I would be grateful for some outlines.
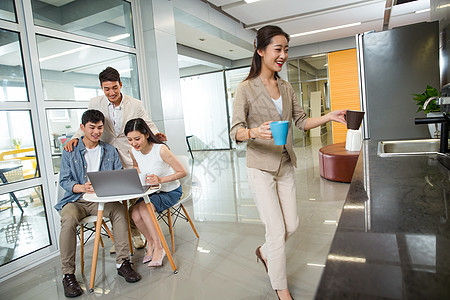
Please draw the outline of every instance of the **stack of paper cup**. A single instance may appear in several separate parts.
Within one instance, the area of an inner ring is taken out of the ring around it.
[[[362,122],[365,112],[359,111],[347,110],[346,113],[347,129],[348,127],[346,143],[345,149],[348,151],[360,151],[362,144],[362,135],[361,131],[360,126]]]

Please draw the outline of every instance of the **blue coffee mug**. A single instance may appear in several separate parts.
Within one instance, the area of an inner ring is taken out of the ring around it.
[[[272,135],[274,139],[275,143],[275,145],[285,145],[286,143],[288,132],[289,125],[289,121],[275,121],[270,123],[270,130],[272,131]]]

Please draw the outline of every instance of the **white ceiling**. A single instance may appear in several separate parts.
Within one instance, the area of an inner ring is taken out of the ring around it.
[[[392,0],[372,0],[366,1],[346,0],[262,0],[252,3],[236,0],[197,0],[243,24],[244,28],[251,32],[254,38],[257,29],[269,24],[278,25],[290,35],[362,22],[360,25],[290,38],[290,47],[299,46],[342,38],[353,37],[357,34],[369,31],[379,31],[396,27],[430,20],[430,12],[414,13],[417,11],[430,8],[430,0],[418,0],[403,4],[395,5],[391,8]],[[198,40],[202,34],[200,29],[187,26],[181,22],[177,22],[177,42],[212,54],[233,60],[252,56],[252,51],[244,49],[239,50],[239,46],[235,45],[233,52],[226,52],[232,47],[232,43],[227,42],[216,36],[203,34],[207,39],[205,43]],[[390,17],[385,20],[385,12],[390,12]]]
[[[299,33],[360,22],[361,25],[291,38],[290,47],[292,47],[342,38],[353,37],[357,34],[373,30],[378,31],[388,28],[426,21],[430,20],[430,12],[416,14],[415,11],[430,8],[430,0],[418,0],[392,7],[391,17],[385,25],[384,17],[386,10],[390,11],[390,0],[371,0],[367,1],[343,0],[262,0],[248,5],[245,1],[231,0],[172,0],[174,7],[175,23],[177,43],[201,51],[195,58],[184,53],[179,54],[179,67],[184,68],[201,65],[214,68],[221,68],[220,59],[215,62],[213,56],[230,61],[234,61],[251,57],[253,53],[253,40],[256,34],[256,30],[267,24],[274,24],[279,26],[291,35]],[[104,57],[106,52],[92,47],[72,54],[73,60],[67,56],[41,62],[48,70],[71,70],[77,67],[79,73],[80,59],[86,64],[90,63],[90,57]],[[68,42],[56,44],[51,41],[43,41],[39,46],[41,58],[64,50],[72,50],[80,46]],[[0,63],[16,65],[20,63],[12,53],[19,50],[18,41],[0,46]],[[116,18],[112,8],[106,12],[95,15],[96,24],[110,25],[115,24],[124,26],[123,21]],[[40,0],[63,8],[65,4],[74,0]],[[208,53],[213,55],[209,61],[203,61],[202,53]],[[81,72],[94,73],[98,70],[85,67]],[[128,59],[124,59],[123,69],[130,68]],[[120,60],[122,57],[110,57],[108,52],[106,58]]]
[[[193,27],[177,21],[175,22],[176,30],[176,37],[177,43],[225,58],[233,60],[246,58],[251,56],[252,52],[237,45],[227,40],[219,38],[214,35],[204,31],[199,28]]]

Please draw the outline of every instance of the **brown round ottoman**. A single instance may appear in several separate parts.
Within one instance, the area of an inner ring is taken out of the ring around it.
[[[345,142],[343,143],[339,143],[333,144],[323,147],[319,151],[319,160],[320,174],[323,178],[334,181],[343,182],[351,182],[352,177],[358,158],[360,151],[347,151],[345,148]]]

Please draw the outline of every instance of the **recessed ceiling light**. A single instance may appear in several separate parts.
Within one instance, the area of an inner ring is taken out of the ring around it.
[[[316,30],[306,32],[290,35],[291,38],[300,36],[312,34],[328,31],[340,29],[354,26],[358,26],[361,25],[361,22],[356,22],[358,23],[354,23],[348,24],[332,27]]]
[[[261,0],[259,0],[244,0],[247,4],[257,2]]]

